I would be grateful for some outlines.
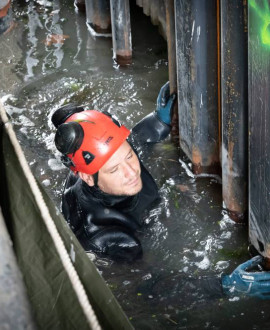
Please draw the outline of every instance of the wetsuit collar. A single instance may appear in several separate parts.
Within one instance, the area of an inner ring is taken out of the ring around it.
[[[140,193],[137,194],[133,196],[126,196],[122,195],[118,196],[119,195],[113,195],[103,192],[98,186],[94,185],[95,186],[90,186],[85,182],[82,179],[82,190],[85,195],[90,194],[96,199],[104,204],[104,206],[109,207],[114,207],[117,209],[128,211],[132,209],[137,205],[138,199]]]

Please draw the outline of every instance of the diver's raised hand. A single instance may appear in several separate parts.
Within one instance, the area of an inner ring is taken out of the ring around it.
[[[171,114],[174,102],[176,98],[176,94],[174,93],[170,96],[170,91],[169,82],[168,82],[162,86],[160,90],[159,94],[157,98],[157,104],[156,111],[158,118],[166,124],[169,125],[171,124]]]

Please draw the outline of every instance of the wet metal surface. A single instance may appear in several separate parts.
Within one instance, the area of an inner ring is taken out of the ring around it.
[[[226,206],[238,221],[247,221],[248,193],[248,70],[247,55],[248,57],[247,44],[247,6],[245,2],[241,1],[221,1],[221,81],[222,105],[222,164],[223,198]]]
[[[265,256],[270,258],[270,224],[269,219],[270,197],[269,186],[270,188],[270,154],[269,133],[270,111],[270,97],[269,93],[270,77],[270,40],[266,38],[265,27],[269,25],[269,17],[270,13],[269,4],[267,1],[262,4],[250,0],[248,9],[249,11],[249,56],[248,60],[249,64],[249,109],[250,113],[249,118],[249,136],[250,140],[249,144],[250,152],[249,160],[250,168],[250,192],[249,196],[250,218],[250,238],[255,247]]]
[[[160,87],[168,80],[167,44],[139,7],[131,18],[133,53],[133,62],[128,68],[120,68],[112,61],[111,38],[92,38],[85,23],[85,15],[76,11],[70,1],[40,1],[30,1],[24,6],[14,6],[18,29],[4,39],[0,39],[1,84],[0,97],[4,101],[22,146],[33,172],[59,206],[63,183],[68,171],[61,163],[53,142],[55,129],[50,121],[52,112],[65,103],[73,101],[113,113],[130,128],[145,115],[153,111]],[[145,226],[138,235],[142,242],[144,253],[143,258],[131,264],[117,264],[104,259],[96,259],[95,263],[136,329],[226,329],[230,328],[253,329],[270,329],[269,302],[237,297],[217,299],[204,296],[196,285],[199,276],[218,276],[223,272],[229,273],[240,263],[250,257],[247,252],[248,236],[247,227],[233,223],[223,208],[220,178],[192,174],[190,162],[171,141],[168,139],[142,152],[141,157],[160,188],[161,202],[145,215]],[[45,41],[52,35],[59,35],[50,44]],[[194,279],[192,286],[187,285],[190,278]]]
[[[202,1],[195,0],[191,1],[175,1],[176,32],[177,69],[178,85],[179,132],[181,147],[192,162],[195,173],[219,173],[219,136],[218,113],[218,86],[217,63],[217,1]]]

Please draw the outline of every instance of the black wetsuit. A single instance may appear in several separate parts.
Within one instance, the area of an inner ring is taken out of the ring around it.
[[[68,223],[85,250],[94,252],[114,259],[131,261],[142,255],[142,250],[140,242],[136,236],[136,231],[143,226],[142,217],[144,211],[150,208],[152,204],[159,198],[158,189],[152,177],[141,162],[141,174],[143,185],[142,190],[134,196],[129,197],[125,196],[117,196],[106,194],[96,187],[91,187],[72,172],[68,175],[65,186],[62,202],[62,211]],[[170,127],[159,120],[154,113],[146,117],[133,128],[131,138],[131,144],[141,148],[147,142],[157,142],[165,138],[170,133]],[[187,290],[196,290],[206,296],[218,298],[222,297],[223,293],[220,279],[214,276],[197,279],[182,276],[182,280],[178,282],[180,286],[187,286]]]
[[[143,225],[142,220],[142,215],[159,196],[157,187],[152,177],[141,162],[141,176],[143,184],[142,190],[134,196],[116,196],[105,193],[95,186],[91,187],[77,176],[71,172],[67,178],[62,201],[62,211],[67,222],[86,251],[90,251],[108,256],[115,259],[133,260],[142,254],[142,250],[140,242],[135,235],[136,231]],[[136,147],[141,146],[145,143],[152,143],[157,142],[165,138],[170,133],[170,127],[164,123],[157,117],[155,113],[152,113],[139,122],[133,129],[130,139],[131,144]]]

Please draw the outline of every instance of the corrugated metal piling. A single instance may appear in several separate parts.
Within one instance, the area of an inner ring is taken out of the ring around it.
[[[12,24],[12,15],[11,4],[11,0],[0,0],[0,35],[8,31]]]
[[[86,12],[86,17],[88,26],[92,32],[94,34],[98,36],[103,36],[111,33],[111,26],[110,5],[110,1],[108,0],[85,0]]]
[[[132,58],[132,47],[131,34],[130,15],[130,11],[129,0],[110,0],[111,15],[112,27],[113,49],[113,57],[117,62],[118,64],[123,65],[131,64]]]
[[[175,25],[174,4],[174,0],[169,0],[165,2],[166,8],[166,31],[168,50],[168,63],[170,87],[170,94],[177,93],[177,77],[176,58],[176,54],[175,31]],[[179,129],[178,122],[179,124],[178,113],[178,105],[175,101],[172,116],[172,136],[174,139],[179,138]]]
[[[259,252],[270,260],[270,179],[270,29],[270,0],[260,1],[250,0],[248,11],[249,22],[248,43],[249,52],[248,61],[249,125],[250,129],[249,136],[249,218],[249,233],[251,242]]]
[[[193,166],[194,173],[219,173],[219,131],[218,108],[218,76],[217,71],[218,67],[217,62],[217,0],[195,0],[189,1],[183,0],[175,1],[175,10],[177,65],[178,89],[179,129],[180,145],[191,161]]]
[[[143,8],[143,12],[151,18],[152,23],[158,25],[161,34],[167,39],[169,76],[171,92],[178,91],[178,103],[179,131],[179,144],[192,163],[194,173],[222,174],[223,194],[224,206],[228,211],[231,218],[239,222],[249,219],[250,227],[250,240],[257,250],[266,257],[270,259],[270,221],[268,216],[270,207],[270,95],[269,91],[270,75],[270,1],[245,0],[136,0],[136,4]],[[121,63],[130,63],[132,54],[129,12],[129,2],[124,0],[110,0],[114,56],[118,61],[124,55],[128,60]],[[174,116],[173,126],[177,127],[177,116]],[[249,22],[249,32],[247,32],[247,22]]]
[[[231,218],[237,221],[244,221],[247,217],[247,200],[248,178],[248,82],[247,59],[247,6],[245,1],[241,0],[221,0],[221,81],[222,109],[222,169],[223,197],[225,206],[229,211]]]

